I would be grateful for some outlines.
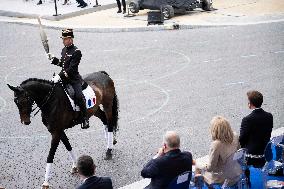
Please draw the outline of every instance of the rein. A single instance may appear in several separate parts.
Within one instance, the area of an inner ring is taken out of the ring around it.
[[[33,113],[38,107],[38,109],[34,114],[32,117],[35,117],[38,113],[40,110],[41,109],[46,105],[49,100],[50,99],[55,87],[57,84],[58,83],[54,83],[48,94],[46,95],[42,103],[40,104],[42,105],[38,105],[33,109],[32,110]],[[32,107],[35,103],[35,100],[32,105]]]

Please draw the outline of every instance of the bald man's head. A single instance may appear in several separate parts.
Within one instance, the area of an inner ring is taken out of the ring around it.
[[[167,131],[164,137],[164,142],[167,146],[168,148],[172,149],[176,149],[180,147],[180,138],[178,134],[174,131]]]

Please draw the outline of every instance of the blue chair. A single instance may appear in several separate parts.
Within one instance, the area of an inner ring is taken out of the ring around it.
[[[188,189],[190,184],[191,176],[192,178],[192,172],[190,171],[186,171],[188,172],[185,172],[177,176],[169,185],[167,189]]]

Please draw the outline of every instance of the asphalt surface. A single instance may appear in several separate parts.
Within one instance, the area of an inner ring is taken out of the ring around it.
[[[90,120],[91,128],[87,130],[81,130],[79,126],[68,130],[67,135],[77,155],[87,154],[93,157],[97,165],[97,176],[111,176],[115,189],[141,179],[140,172],[143,166],[155,153],[162,143],[162,136],[166,130],[177,130],[181,136],[182,149],[191,151],[196,158],[207,154],[211,140],[209,136],[209,122],[214,115],[222,115],[228,118],[234,130],[238,132],[242,117],[250,112],[247,107],[246,92],[252,89],[257,89],[264,94],[264,109],[271,112],[274,116],[274,129],[284,126],[284,74],[284,22],[276,23],[245,26],[206,28],[179,31],[103,33],[81,32],[75,32],[75,44],[81,49],[83,56],[79,70],[83,74],[101,70],[107,71],[115,82],[116,88],[120,102],[120,113],[118,143],[115,147],[113,160],[107,161],[103,160],[106,144],[103,133],[102,123],[95,117]],[[43,182],[45,172],[46,158],[49,150],[51,137],[41,121],[40,115],[37,115],[29,126],[21,125],[17,108],[13,101],[13,94],[5,84],[18,85],[24,80],[32,77],[48,79],[52,77],[53,72],[59,72],[59,68],[55,67],[46,59],[37,27],[5,23],[0,23],[0,30],[0,88],[0,166],[1,170],[0,179],[0,185],[9,188],[39,188]],[[50,182],[53,188],[74,188],[80,183],[79,176],[73,176],[69,173],[72,163],[64,146],[60,144],[55,156],[53,168],[53,176]],[[62,46],[59,30],[47,29],[52,53],[59,57]]]

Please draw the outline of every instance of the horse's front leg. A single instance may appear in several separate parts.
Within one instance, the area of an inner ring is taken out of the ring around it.
[[[71,174],[77,173],[76,158],[75,154],[73,153],[72,148],[67,136],[66,135],[64,131],[62,131],[61,136],[61,140],[63,143],[65,147],[69,153],[69,155],[71,158],[73,163],[71,171]]]
[[[46,170],[44,183],[42,185],[42,189],[48,189],[49,187],[49,185],[48,180],[49,180],[52,167],[52,165],[55,153],[59,144],[60,140],[60,133],[56,132],[52,133],[50,134],[52,134],[51,147],[48,155],[47,160]]]

